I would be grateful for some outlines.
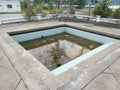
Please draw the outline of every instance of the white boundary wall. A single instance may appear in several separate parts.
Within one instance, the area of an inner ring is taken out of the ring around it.
[[[0,12],[21,12],[21,10],[20,1],[18,0],[0,0]],[[7,6],[9,5],[13,6],[11,8]]]

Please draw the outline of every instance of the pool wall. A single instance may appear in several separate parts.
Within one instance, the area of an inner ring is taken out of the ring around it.
[[[79,30],[78,30],[71,28],[66,27],[65,29],[67,29],[65,31],[70,34],[71,34],[82,37],[88,39],[98,42],[103,43],[107,43],[116,41],[117,40],[109,37],[108,37],[100,35],[87,32]]]
[[[28,33],[15,35],[11,36],[18,42],[21,42],[33,39],[40,38],[43,36],[48,36],[57,34],[65,32],[65,27],[59,27],[61,28],[56,28],[43,31],[30,32]]]
[[[66,27],[59,27],[61,28],[56,28],[43,31],[39,31],[33,32],[22,34],[15,35],[11,36],[18,42],[21,42],[33,39],[39,38],[43,36],[48,36],[57,34],[61,33],[66,32],[70,34],[71,34],[82,37],[88,39],[98,42],[103,43],[107,43],[116,41],[117,40],[112,38],[99,35],[87,32],[78,30],[72,28]]]
[[[69,62],[65,64],[60,67],[53,70],[52,73],[56,76],[66,71],[76,65],[90,57],[95,54],[103,50],[109,46],[113,44],[114,43],[108,43],[104,44],[101,46],[83,55],[73,60],[72,60]]]

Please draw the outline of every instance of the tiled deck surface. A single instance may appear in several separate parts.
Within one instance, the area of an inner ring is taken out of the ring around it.
[[[34,88],[29,88],[29,86],[27,86],[29,82],[28,80],[27,85],[26,84],[25,78],[17,71],[20,68],[18,67],[16,68],[13,64],[10,59],[11,59],[4,50],[3,46],[1,46],[2,41],[1,40],[2,35],[6,33],[6,32],[20,30],[24,30],[29,29],[49,26],[61,24],[65,24],[65,23],[70,25],[79,26],[82,28],[85,28],[90,29],[97,32],[108,33],[106,34],[114,35],[120,37],[120,29],[116,28],[103,27],[99,26],[95,26],[91,24],[85,23],[80,23],[66,22],[50,21],[51,22],[47,21],[49,22],[41,22],[23,23],[6,25],[0,26],[0,90],[40,90],[40,89],[36,88],[36,84],[39,84],[37,83],[33,83]],[[106,70],[100,73],[97,77],[92,80],[87,84],[84,87],[80,88],[79,87],[79,86],[73,89],[71,88],[59,88],[58,90],[92,90],[120,90],[120,45],[117,45],[118,49],[116,49],[117,55],[116,61],[107,68],[106,69]],[[42,90],[54,90],[46,86],[46,88],[41,89]],[[43,82],[40,82],[40,84],[43,84]],[[120,44],[119,42],[118,44]]]

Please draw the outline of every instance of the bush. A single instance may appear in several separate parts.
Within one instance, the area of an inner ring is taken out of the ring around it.
[[[30,9],[26,9],[25,11],[25,15],[28,19],[29,18],[34,15],[35,15],[33,11]]]
[[[106,18],[111,16],[112,10],[107,7],[104,9],[103,9],[100,7],[95,7],[94,11],[93,9],[93,14],[96,15],[100,15],[102,17]]]
[[[50,10],[50,13],[53,14],[58,14],[63,13],[63,10],[61,9],[57,9],[53,8],[55,9]]]
[[[113,18],[120,19],[120,8],[116,9],[114,12],[113,10],[112,16]]]
[[[75,8],[72,6],[70,6],[69,9],[68,13],[69,11],[69,14],[75,14]]]
[[[30,18],[32,16],[36,14],[34,10],[34,7],[32,6],[28,6],[25,10],[24,15],[25,13],[25,16]]]
[[[110,0],[101,0],[98,5],[96,5],[93,11],[93,14],[96,15],[100,15],[102,17],[106,18],[111,16],[112,10],[109,8]]]
[[[75,4],[77,4],[79,9],[80,9],[84,8],[86,4],[86,0],[77,0],[77,3]]]
[[[25,8],[25,13],[24,11],[25,16],[28,20],[32,17],[30,16],[35,16],[37,14],[42,12],[42,7],[39,5],[34,5],[32,6],[28,6],[26,10]]]
[[[48,14],[48,11],[42,11],[41,13],[43,18],[44,17]]]
[[[42,5],[35,5],[33,8],[33,12],[36,14],[41,13],[43,8],[42,9]]]

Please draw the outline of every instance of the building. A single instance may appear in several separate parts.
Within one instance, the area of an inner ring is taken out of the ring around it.
[[[0,0],[0,12],[21,12],[21,10],[20,1],[18,0]]]

